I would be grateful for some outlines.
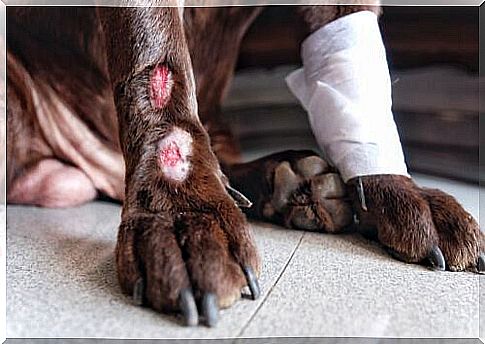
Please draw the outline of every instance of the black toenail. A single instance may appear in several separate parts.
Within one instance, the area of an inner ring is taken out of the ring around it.
[[[203,295],[202,304],[202,309],[204,317],[205,317],[206,325],[210,327],[214,327],[217,324],[218,318],[219,309],[217,303],[217,298],[215,294],[211,293],[207,293]]]
[[[196,326],[198,323],[198,313],[195,301],[193,294],[191,290],[187,288],[181,291],[179,299],[179,306],[186,323],[186,326]]]
[[[429,255],[429,258],[431,265],[435,270],[440,271],[444,271],[446,267],[446,265],[444,257],[442,252],[438,246],[433,246],[433,247]]]
[[[239,191],[235,189],[229,185],[226,185],[226,189],[229,194],[234,200],[239,207],[244,208],[251,208],[253,204],[246,196]]]
[[[481,253],[478,258],[477,265],[477,269],[479,273],[485,273],[485,253]]]
[[[261,293],[259,283],[257,278],[252,268],[248,266],[247,266],[242,269],[246,278],[252,297],[253,301],[254,300],[258,299]]]
[[[145,289],[145,284],[143,278],[139,278],[135,283],[133,291],[133,301],[136,306],[142,306],[143,304]]]

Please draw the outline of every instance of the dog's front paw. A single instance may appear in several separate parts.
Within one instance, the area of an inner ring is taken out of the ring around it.
[[[362,227],[377,228],[377,239],[388,248],[390,253],[396,258],[411,263],[426,263],[439,270],[461,271],[466,270],[485,272],[485,262],[483,253],[485,249],[485,237],[474,218],[451,196],[439,190],[418,187],[411,179],[403,176],[389,175],[380,175],[357,178],[349,181],[350,191]]]
[[[137,305],[145,304],[161,312],[182,312],[188,326],[198,324],[198,307],[208,326],[216,325],[219,308],[229,307],[240,297],[242,288],[248,284],[254,300],[260,295],[257,277],[259,273],[259,261],[252,238],[244,218],[230,201],[215,210],[202,206],[182,211],[175,216],[142,212],[125,217],[120,226],[116,251],[116,257],[119,281],[124,292],[132,296]]]
[[[260,264],[251,231],[244,215],[226,190],[226,181],[219,169],[215,158],[209,149],[207,137],[197,128],[184,130],[176,128],[166,132],[155,146],[157,154],[146,155],[158,157],[141,159],[133,173],[128,173],[127,186],[127,195],[124,206],[116,250],[116,259],[119,281],[123,291],[132,296],[136,304],[144,304],[162,312],[181,312],[189,325],[198,324],[200,312],[208,326],[216,325],[219,308],[230,307],[241,295],[241,289],[247,285],[254,300],[260,295],[258,283]]]
[[[248,284],[254,300],[260,293],[257,278],[259,266],[255,249],[249,234],[234,231],[248,232],[240,218],[227,218],[221,221],[219,214],[205,213],[194,211],[183,213],[175,219],[159,214],[139,214],[125,218],[120,227],[116,252],[119,281],[124,292],[132,296],[136,305],[144,304],[162,312],[181,312],[186,320],[187,325],[196,325],[198,321],[198,307],[208,326],[216,325],[219,308],[229,307],[240,297],[242,288]]]
[[[352,224],[353,216],[351,203],[348,199],[346,188],[338,173],[328,163],[311,151],[285,151],[264,157],[255,161],[237,166],[231,170],[231,182],[254,202],[254,206],[247,211],[254,217],[282,225],[286,227],[314,231],[322,231],[335,233]]]

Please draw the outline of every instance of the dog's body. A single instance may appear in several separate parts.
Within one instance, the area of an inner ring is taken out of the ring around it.
[[[337,232],[348,225],[350,207],[341,191],[333,200],[320,200],[314,192],[326,183],[321,175],[333,171],[311,152],[285,152],[240,165],[237,144],[220,119],[220,104],[232,77],[241,38],[262,8],[185,8],[183,21],[177,8],[8,8],[8,123],[7,178],[9,202],[57,207],[74,206],[94,199],[99,192],[124,202],[117,248],[117,267],[122,290],[158,310],[182,310],[190,324],[196,322],[194,299],[200,300],[208,323],[214,323],[217,307],[229,306],[239,297],[241,287],[248,283],[255,298],[258,293],[256,278],[260,264],[245,218],[230,196],[241,197],[229,186],[229,182],[255,202],[248,215],[301,229]],[[439,191],[419,188],[408,177],[388,175],[362,177],[368,211],[363,210],[355,187],[357,180],[348,181],[347,187],[362,228],[374,228],[377,239],[403,260],[418,263],[430,257],[442,269],[445,261],[450,270],[475,269],[485,243],[477,223],[453,198]],[[299,9],[312,31],[341,16],[360,10],[377,10],[368,6],[327,6]]]

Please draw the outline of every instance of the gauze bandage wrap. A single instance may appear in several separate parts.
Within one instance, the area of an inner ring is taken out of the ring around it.
[[[338,19],[328,24],[312,34],[303,42],[301,51],[303,67],[289,75],[286,80],[289,87],[309,114],[310,123],[317,141],[327,158],[340,172],[345,182],[354,177],[381,174],[395,174],[409,176],[407,170],[398,133],[393,117],[392,110],[391,84],[385,50],[379,28],[376,15],[368,11],[361,11]]]

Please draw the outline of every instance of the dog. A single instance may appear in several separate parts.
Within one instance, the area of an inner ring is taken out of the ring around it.
[[[48,207],[71,207],[91,201],[101,194],[123,202],[115,255],[119,282],[124,293],[132,296],[136,304],[146,305],[160,312],[181,312],[188,326],[197,324],[199,309],[210,327],[217,323],[218,309],[231,306],[240,296],[242,287],[248,286],[254,300],[260,295],[258,280],[261,264],[246,216],[298,229],[337,233],[349,228],[353,214],[359,219],[353,230],[369,232],[397,258],[410,263],[431,263],[436,269],[484,271],[484,236],[474,218],[463,209],[453,197],[441,191],[419,187],[407,176],[388,174],[362,176],[343,183],[335,179],[337,171],[311,151],[285,151],[247,163],[241,163],[237,142],[222,120],[221,104],[232,78],[242,36],[263,8],[256,7],[187,8],[183,11],[176,7],[84,8],[24,8],[8,7],[7,83],[7,199],[9,203],[26,204]],[[357,5],[342,6],[300,6],[294,11],[303,16],[310,30],[314,31],[344,16],[361,11],[379,12],[379,6]],[[319,193],[324,188],[335,188],[335,196],[322,200]]]

